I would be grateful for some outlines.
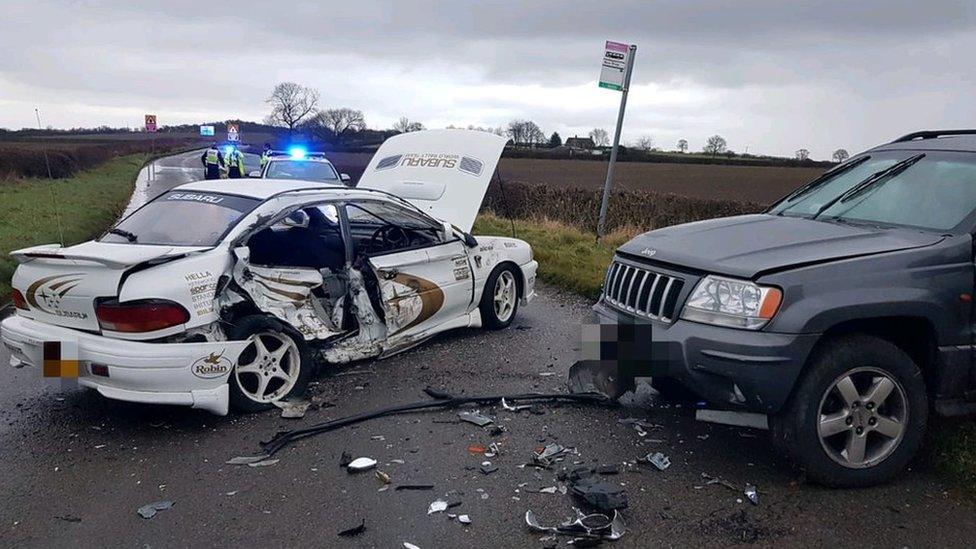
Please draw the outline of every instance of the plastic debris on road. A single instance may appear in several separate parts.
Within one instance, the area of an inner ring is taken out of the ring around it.
[[[570,486],[573,494],[579,497],[595,508],[608,512],[618,509],[623,509],[628,507],[628,500],[626,492],[622,487],[614,485],[594,477],[590,477],[581,479]]]
[[[663,471],[669,468],[671,464],[669,457],[659,451],[654,453],[650,453],[645,456],[644,461],[656,467],[658,470]]]
[[[279,459],[265,459],[265,460],[254,462],[248,463],[248,467],[262,467],[271,466],[279,462]]]
[[[554,526],[543,526],[533,511],[528,510],[525,515],[526,524],[534,531],[573,537],[573,541],[581,539],[598,542],[603,540],[614,541],[621,538],[626,533],[626,525],[618,512],[614,510],[612,518],[603,513],[585,514],[575,508],[576,517]],[[575,543],[578,547],[581,544]]]
[[[374,459],[366,457],[359,457],[348,463],[346,467],[348,472],[352,473],[364,471],[371,469],[377,465],[377,461]]]
[[[241,456],[233,458],[225,462],[226,464],[237,465],[246,465],[267,460],[269,456],[265,455],[258,455],[254,456]]]
[[[158,511],[169,509],[175,505],[173,501],[166,500],[164,501],[160,501],[149,503],[138,508],[137,512],[143,519],[151,519],[156,515]]]
[[[444,511],[448,508],[448,504],[446,501],[438,499],[431,503],[428,508],[428,515],[436,513],[440,513]]]
[[[403,547],[406,549],[421,549],[418,546],[408,542],[403,542]]]
[[[759,498],[758,491],[756,486],[751,484],[747,484],[745,488],[744,493],[748,500],[754,505],[759,506]]]
[[[280,417],[288,419],[299,419],[303,418],[312,404],[311,401],[301,400],[287,401],[272,401],[273,404],[282,410]]]
[[[392,480],[389,474],[379,470],[375,471],[375,475],[382,483],[387,485],[391,484]]]
[[[478,411],[462,411],[457,414],[462,421],[468,422],[482,427],[493,423],[493,420],[483,415]]]
[[[337,535],[341,537],[352,537],[360,535],[365,532],[366,528],[365,523],[365,519],[361,519],[361,523],[357,526],[353,527],[340,531]]]
[[[739,490],[737,487],[728,481],[725,480],[718,477],[715,477],[703,472],[700,477],[706,481],[706,485],[720,485],[725,487],[733,491],[738,492]]]
[[[466,525],[471,524],[471,520],[469,516],[465,514],[464,515],[460,515],[457,517],[459,522]]]
[[[522,410],[527,410],[533,406],[529,404],[521,405],[509,405],[506,401],[504,397],[501,400],[502,409],[513,412],[518,412]]]

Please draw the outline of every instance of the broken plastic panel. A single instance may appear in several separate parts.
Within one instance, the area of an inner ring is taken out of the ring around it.
[[[349,472],[358,472],[371,469],[377,465],[377,461],[374,459],[366,457],[361,457],[353,460],[346,467]]]
[[[554,526],[543,526],[531,509],[527,511],[525,517],[526,524],[535,531],[560,535],[588,538],[593,538],[612,541],[619,539],[625,534],[626,529],[623,519],[616,510],[611,517],[605,514],[597,513],[587,515],[582,513],[579,509],[574,508],[575,518]]]

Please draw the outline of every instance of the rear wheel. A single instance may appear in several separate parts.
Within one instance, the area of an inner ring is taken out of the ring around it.
[[[890,479],[906,466],[921,444],[927,422],[928,404],[922,372],[907,354],[890,342],[866,335],[855,335],[830,341],[818,351],[787,406],[772,420],[773,434],[792,460],[814,481],[831,486],[857,487],[873,485]]]
[[[235,340],[248,340],[249,344],[240,355],[229,380],[231,406],[235,411],[254,412],[271,408],[274,402],[303,395],[314,370],[314,363],[309,349],[302,338],[277,320],[266,316],[257,315],[245,317],[236,322],[228,335]]]
[[[484,327],[491,329],[501,329],[510,325],[516,316],[519,303],[519,292],[515,267],[511,265],[503,265],[496,268],[488,277],[479,307]]]

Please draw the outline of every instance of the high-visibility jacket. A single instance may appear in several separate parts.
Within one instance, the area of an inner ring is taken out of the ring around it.
[[[262,171],[269,161],[270,157],[270,151],[264,151],[261,156],[260,159],[260,167]]]
[[[210,165],[219,165],[223,164],[222,160],[222,155],[218,149],[214,148],[211,148],[206,151],[205,156],[205,164]]]
[[[244,174],[245,166],[244,158],[244,154],[238,150],[234,150],[230,152],[227,164],[228,164],[228,167],[237,167],[242,175]]]

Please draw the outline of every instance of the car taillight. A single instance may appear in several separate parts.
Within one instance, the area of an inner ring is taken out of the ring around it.
[[[23,294],[17,289],[13,289],[12,294],[12,301],[14,305],[17,309],[24,310],[28,310],[29,308],[25,298]]]
[[[179,304],[171,301],[151,299],[120,303],[113,301],[104,301],[96,305],[96,314],[100,326],[103,330],[132,333],[156,331],[186,323],[190,317],[188,311]]]

